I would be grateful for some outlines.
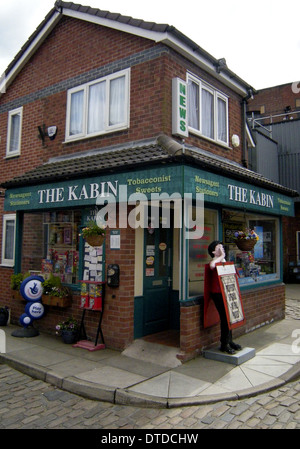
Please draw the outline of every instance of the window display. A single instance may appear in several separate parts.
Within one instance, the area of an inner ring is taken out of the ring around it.
[[[81,217],[80,212],[70,211],[65,211],[61,212],[52,212],[44,213],[44,257],[42,261],[41,272],[46,279],[51,273],[59,277],[63,283],[71,284],[78,283],[79,279],[78,274],[79,248],[79,228]]]
[[[223,228],[224,242],[226,253],[226,260],[234,262],[239,276],[239,284],[243,285],[251,283],[271,280],[279,278],[279,265],[278,261],[279,255],[278,235],[279,237],[278,224],[278,220],[274,218],[256,216],[230,211],[223,211]],[[237,238],[243,235],[244,247]]]

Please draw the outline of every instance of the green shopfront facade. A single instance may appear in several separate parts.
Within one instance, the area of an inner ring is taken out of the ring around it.
[[[217,343],[219,336],[219,326],[203,329],[203,302],[204,266],[209,260],[206,248],[212,240],[218,239],[224,242],[227,258],[235,263],[240,275],[239,281],[245,310],[246,324],[237,331],[241,333],[284,316],[284,286],[282,282],[282,255],[281,216],[294,216],[293,200],[287,191],[265,180],[254,183],[244,169],[244,176],[210,171],[194,164],[173,163],[115,173],[43,183],[8,187],[5,196],[5,214],[16,214],[15,273],[52,271],[72,290],[72,305],[65,309],[50,307],[38,324],[40,328],[50,332],[54,330],[54,322],[65,316],[80,316],[80,279],[106,281],[107,265],[117,263],[120,267],[119,286],[112,288],[106,285],[106,291],[102,326],[107,346],[122,350],[135,339],[150,334],[172,329],[179,330],[182,360],[201,351],[202,347]],[[91,252],[80,235],[80,228],[102,211],[105,220],[109,217],[105,243],[101,249]],[[242,227],[254,227],[260,238],[253,252],[242,252],[233,244],[232,235]],[[186,197],[192,213],[191,220],[200,219],[188,229],[184,204]],[[94,334],[97,320],[92,315],[86,331]],[[16,322],[21,308],[14,308],[12,317]],[[201,238],[192,238],[195,227],[200,229]],[[174,198],[181,199],[182,208],[175,207]],[[166,215],[166,204],[170,215]],[[200,210],[204,205],[204,215]]]

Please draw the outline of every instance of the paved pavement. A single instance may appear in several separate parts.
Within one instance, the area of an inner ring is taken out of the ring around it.
[[[249,401],[259,393],[271,395],[273,390],[284,392],[287,384],[300,376],[300,285],[287,285],[286,317],[283,321],[267,324],[237,339],[241,346],[255,348],[255,356],[239,366],[199,357],[184,364],[180,363],[176,357],[178,350],[138,340],[129,348],[122,353],[108,349],[91,352],[87,350],[63,344],[59,338],[43,334],[30,338],[12,337],[11,332],[17,327],[9,325],[1,328],[6,334],[6,352],[0,354],[0,367],[3,378],[12,377],[11,382],[15,382],[21,396],[22,386],[18,380],[18,375],[26,374],[29,382],[35,382],[36,388],[46,388],[45,396],[55,401],[55,395],[59,395],[59,401],[74,401],[75,395],[100,401],[98,406],[92,401],[94,407],[104,407],[102,401],[109,403],[108,407],[126,405],[130,412],[136,406],[148,407],[154,410],[159,408],[174,409],[188,406],[189,410],[198,405],[206,405],[207,420],[212,419],[209,414],[221,413],[217,404],[226,401],[226,411],[233,410],[236,399],[245,399]],[[299,407],[299,391],[297,381],[295,387],[295,407]],[[229,420],[234,413],[227,414],[223,411]],[[250,410],[254,420],[256,414]],[[11,370],[11,376],[4,370]],[[291,402],[290,397],[285,400]]]

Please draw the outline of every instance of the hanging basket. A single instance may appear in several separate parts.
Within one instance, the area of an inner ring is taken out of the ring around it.
[[[235,242],[237,247],[242,251],[250,251],[253,249],[257,242],[255,239],[250,239],[246,240],[240,239],[242,240],[236,240]]]
[[[95,247],[100,246],[102,246],[104,242],[105,238],[105,236],[103,235],[90,235],[92,236],[85,237],[86,242],[91,246]]]

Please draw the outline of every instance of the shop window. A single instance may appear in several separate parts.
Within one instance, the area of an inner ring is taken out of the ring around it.
[[[279,258],[279,228],[278,219],[247,214],[230,211],[223,211],[223,238],[226,254],[226,260],[234,262],[239,276],[239,284],[244,285],[279,279],[280,275]],[[248,229],[252,230],[258,235],[259,239],[253,249],[247,250],[239,249],[235,242],[235,232]]]
[[[79,229],[81,218],[80,212],[76,211],[64,211],[60,212],[48,212],[43,214],[44,240],[44,257],[41,263],[42,274],[46,276],[51,273],[59,277],[63,283],[71,284],[75,284],[79,282],[78,262],[79,260]]]
[[[190,131],[222,144],[228,145],[228,98],[223,94],[196,77],[188,74],[188,107],[189,129]]]
[[[68,90],[67,103],[66,140],[71,140],[89,137],[129,127],[129,94],[130,74],[129,70],[125,70],[74,88]]]
[[[12,157],[20,154],[21,150],[21,139],[22,123],[22,119],[23,107],[9,111],[8,120],[7,144],[6,151],[6,157]]]
[[[22,274],[29,273],[41,274],[46,280],[52,274],[59,277],[64,284],[77,284],[79,281],[79,229],[81,222],[81,211],[57,211],[53,212],[36,212],[24,213],[22,240],[21,261],[21,270]]]
[[[16,218],[15,214],[8,214],[3,216],[3,225],[2,248],[2,265],[10,266],[14,266],[15,241],[15,228]]]
[[[188,286],[189,290],[188,293],[190,297],[201,295],[204,293],[204,270],[205,264],[209,263],[211,260],[207,250],[209,244],[213,241],[217,239],[217,224],[218,222],[217,211],[205,209],[204,220],[204,233],[201,239],[192,239],[188,240],[189,257],[188,274]]]

